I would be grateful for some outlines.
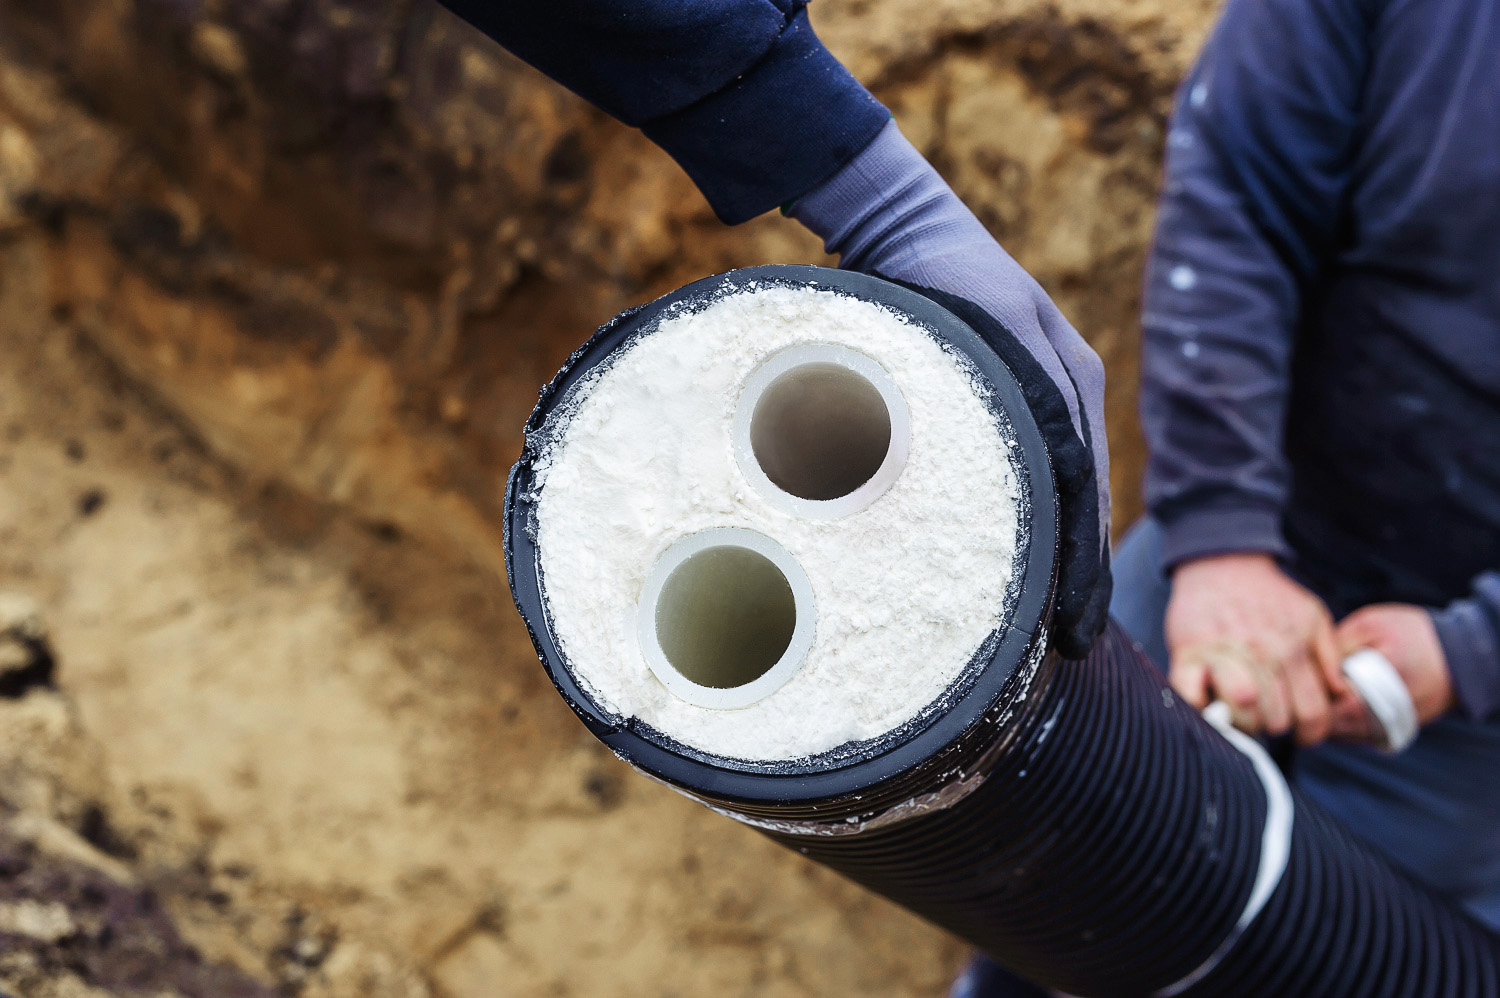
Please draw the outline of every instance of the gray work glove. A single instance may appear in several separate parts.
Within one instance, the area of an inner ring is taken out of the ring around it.
[[[1103,420],[1104,371],[1101,361],[1034,280],[1000,246],[892,121],[864,151],[829,179],[788,206],[785,211],[823,238],[828,252],[840,254],[840,267],[875,274],[922,293],[958,316],[991,344],[1018,380],[1050,453],[1060,506],[1059,566],[1051,642],[1064,658],[1082,658],[1105,625],[1110,593],[1108,459]]]

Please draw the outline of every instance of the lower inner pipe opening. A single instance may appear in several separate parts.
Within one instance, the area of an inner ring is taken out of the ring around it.
[[[742,547],[725,545],[707,548],[684,561],[667,577],[656,606],[656,635],[666,659],[675,670],[697,685],[718,689],[729,689],[746,685],[767,673],[788,650],[796,624],[796,605],[789,582],[773,562],[761,554]]]
[[[815,614],[810,584],[798,563],[786,550],[766,536],[744,528],[719,528],[684,537],[665,553],[650,574],[639,601],[640,643],[648,666],[667,689],[683,700],[700,706],[725,709],[747,706],[782,687],[801,665],[813,641]]]
[[[784,373],[763,392],[751,418],[750,436],[755,458],[774,485],[797,497],[809,500],[831,500],[850,494],[875,476],[891,447],[891,418],[880,391],[859,373],[832,363],[808,363]]]

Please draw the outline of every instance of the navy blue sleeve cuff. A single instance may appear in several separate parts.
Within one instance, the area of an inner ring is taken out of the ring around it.
[[[1281,533],[1279,513],[1269,509],[1243,508],[1210,508],[1180,513],[1168,520],[1160,520],[1163,531],[1163,564],[1166,571],[1183,562],[1209,556],[1237,553],[1263,552],[1278,557],[1288,557],[1290,551]]]
[[[677,161],[701,190],[720,219],[729,224],[740,223],[797,198],[837,172],[876,137],[891,115],[820,42],[801,8],[762,60],[726,87],[685,108],[643,123],[642,130]]]
[[[1460,710],[1471,719],[1481,721],[1500,715],[1500,574],[1481,576],[1476,584],[1474,597],[1456,600],[1444,608],[1430,611],[1448,666]]]

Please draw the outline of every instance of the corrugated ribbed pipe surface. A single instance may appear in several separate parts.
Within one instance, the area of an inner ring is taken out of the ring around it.
[[[1040,984],[1078,995],[1286,995],[1469,998],[1500,994],[1500,938],[1357,842],[1310,799],[1291,791],[1289,844],[1283,815],[1270,815],[1276,781],[1171,692],[1163,676],[1113,623],[1083,661],[1063,661],[1045,649],[1058,525],[1047,454],[1013,378],[990,346],[952,314],[911,291],[862,275],[804,267],[766,267],[709,278],[614,320],[578,351],[544,394],[528,426],[528,446],[512,475],[507,496],[507,550],[513,594],[552,681],[591,731],[631,765],[955,933]],[[781,767],[714,757],[601,707],[569,668],[549,616],[535,528],[537,462],[550,415],[597,370],[665,317],[737,288],[811,284],[871,301],[910,317],[974,364],[1010,423],[1027,503],[1013,614],[938,709],[882,739],[842,754]],[[1266,881],[1268,843],[1278,835],[1287,852]],[[1250,903],[1260,881],[1270,894]]]

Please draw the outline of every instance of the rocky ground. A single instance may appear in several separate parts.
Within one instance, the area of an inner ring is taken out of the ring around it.
[[[805,232],[775,216],[726,231],[661,154],[501,54],[425,0],[343,5],[327,0],[0,0],[0,994],[124,996],[938,995],[963,953],[955,941],[626,770],[595,745],[545,681],[503,585],[499,528],[500,489],[537,387],[590,328],[618,309],[710,272],[755,262],[823,260]],[[1170,91],[1198,42],[1213,5],[1142,0],[818,0],[814,22],[1106,357],[1120,515],[1131,516],[1140,455],[1131,429],[1139,274]]]

